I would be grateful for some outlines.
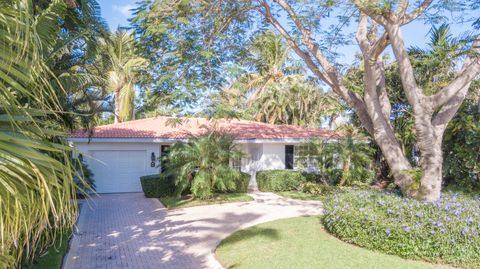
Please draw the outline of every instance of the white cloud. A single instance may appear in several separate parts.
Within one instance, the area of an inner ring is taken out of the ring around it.
[[[131,9],[132,9],[136,6],[129,4],[125,4],[127,5],[114,5],[112,6],[113,10],[117,11],[124,15],[124,16],[129,17],[131,14]]]

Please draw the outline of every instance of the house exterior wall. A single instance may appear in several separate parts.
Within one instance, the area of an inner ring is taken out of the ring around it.
[[[238,148],[244,152],[244,156],[241,161],[241,171],[248,173],[255,173],[256,171],[267,170],[285,169],[285,145],[300,144],[303,143],[294,143],[276,142],[274,143],[245,143],[237,144]],[[119,141],[111,142],[105,142],[96,140],[90,143],[79,141],[74,142],[75,148],[84,155],[86,163],[89,164],[93,161],[89,156],[89,151],[96,150],[146,150],[147,154],[147,161],[145,165],[146,174],[153,174],[159,172],[159,160],[161,153],[161,145],[171,145],[173,141],[167,143],[151,142],[127,141],[123,142]],[[150,167],[150,156],[153,151],[157,159],[155,163],[156,167],[154,168]]]
[[[256,172],[264,170],[278,170],[285,169],[285,145],[296,145],[303,144],[305,141],[243,141],[236,144],[238,149],[244,151],[244,156],[241,161],[240,170],[251,175],[251,180],[248,188],[252,190],[257,190],[256,179]],[[123,154],[122,160],[127,166],[122,167],[128,167],[128,152],[121,153],[121,151],[137,151],[141,150],[146,152],[145,161],[145,175],[160,173],[160,167],[161,149],[162,145],[172,145],[175,140],[163,141],[121,140],[121,139],[110,141],[102,141],[97,139],[89,143],[85,141],[72,141],[76,149],[84,155],[85,161],[91,168],[96,160],[90,158],[92,151],[119,151],[119,154]],[[155,167],[151,167],[151,154],[154,153],[156,158],[155,163]],[[102,177],[107,179],[109,172],[102,169]],[[138,170],[132,173],[139,174]],[[138,168],[138,157],[136,167]]]
[[[259,170],[270,170],[285,169],[285,144],[281,143],[277,143],[273,144],[262,144],[262,155],[260,161]]]

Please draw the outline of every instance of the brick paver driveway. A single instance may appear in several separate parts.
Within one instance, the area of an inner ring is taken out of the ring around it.
[[[321,214],[321,203],[313,201],[302,201],[283,198],[270,193],[254,193],[255,202],[234,203],[194,207],[167,211],[157,199],[146,199],[142,193],[129,193],[127,194],[110,194],[97,197],[83,205],[78,223],[78,231],[72,239],[69,252],[65,258],[64,265],[65,269],[126,268],[174,268],[178,269],[197,268],[223,268],[214,257],[214,250],[220,241],[236,230],[272,220],[297,216]]]

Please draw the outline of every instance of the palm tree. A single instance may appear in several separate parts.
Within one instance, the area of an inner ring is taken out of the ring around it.
[[[213,196],[214,191],[223,191],[234,190],[236,186],[236,182],[241,176],[240,171],[235,170],[230,167],[229,162],[242,157],[242,152],[235,148],[233,142],[234,138],[220,130],[211,129],[203,136],[193,137],[186,143],[177,143],[171,148],[167,158],[168,158],[165,174],[174,176],[176,179],[176,192],[178,196],[185,190],[190,187],[192,193],[194,197],[202,199],[207,199]]]
[[[447,84],[454,77],[457,66],[456,60],[464,52],[463,48],[471,41],[469,38],[461,39],[452,38],[449,25],[444,24],[437,27],[434,26],[431,30],[430,39],[428,45],[428,49],[423,49],[416,47],[411,47],[408,51],[416,70],[417,79],[427,95],[433,94]]]
[[[292,124],[313,127],[320,127],[322,117],[329,115],[331,118],[344,109],[339,100],[330,93],[325,93],[316,85],[312,82],[307,80],[303,75],[291,75],[286,77],[281,81],[272,85],[261,94],[253,104],[252,108],[256,120],[276,124]]]
[[[245,118],[266,122],[280,124],[293,124],[316,127],[320,125],[321,118],[327,115],[334,119],[337,113],[344,110],[333,94],[326,94],[313,82],[308,80],[299,67],[294,65],[286,66],[290,49],[280,37],[271,31],[267,31],[258,36],[252,43],[250,47],[250,54],[244,62],[247,67],[254,71],[241,76],[220,93],[220,103],[217,107],[217,111],[221,116],[233,114]]]
[[[285,75],[284,71],[285,65],[289,52],[289,48],[284,42],[280,36],[271,31],[266,31],[254,39],[249,49],[250,55],[246,58],[245,62],[248,67],[255,71],[239,77],[231,86],[224,90],[224,95],[231,99],[240,99],[235,102],[243,102],[248,106],[271,85],[281,80]]]
[[[61,28],[55,23],[66,14],[68,7],[64,1],[53,1],[42,11],[33,8],[31,1],[23,0],[0,5],[0,39],[2,59],[0,63],[0,136],[0,223],[1,230],[0,268],[17,267],[22,260],[29,261],[53,243],[58,235],[72,227],[76,219],[77,207],[74,201],[75,186],[73,178],[74,173],[71,158],[72,152],[65,139],[67,129],[62,119],[65,112],[59,96],[67,94],[59,80],[48,66],[45,52],[54,50],[55,41],[61,33]]]
[[[324,150],[323,154],[330,156],[332,160],[341,165],[341,176],[338,185],[342,186],[346,184],[350,184],[352,181],[361,180],[365,181],[369,171],[369,167],[371,164],[373,159],[372,157],[373,151],[368,144],[365,139],[360,133],[359,129],[356,128],[349,124],[345,124],[336,129],[345,135],[345,139],[342,139],[336,142],[328,143]]]
[[[65,1],[67,6],[63,11],[62,20],[58,21],[58,25],[61,29],[57,37],[48,40],[49,46],[43,46],[42,55],[50,69],[57,79],[54,83],[62,110],[71,112],[62,115],[63,123],[72,129],[83,127],[92,128],[99,113],[105,111],[105,106],[107,94],[105,89],[106,81],[96,67],[95,59],[100,50],[99,42],[108,32],[108,26],[100,15],[100,8],[96,0],[84,0],[80,1]],[[33,12],[46,10],[51,1],[33,1]],[[50,28],[38,29],[38,32],[44,32]],[[57,82],[61,85],[57,87]]]
[[[136,55],[134,47],[134,38],[131,34],[123,30],[117,30],[117,32],[105,39],[102,47],[105,52],[100,56],[104,61],[104,65],[106,69],[107,81],[107,89],[114,94],[114,115],[115,123],[131,120],[134,116],[135,84],[136,86],[138,73],[146,64],[146,60]]]

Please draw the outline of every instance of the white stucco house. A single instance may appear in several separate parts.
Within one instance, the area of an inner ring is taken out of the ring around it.
[[[214,126],[227,132],[235,137],[235,142],[246,155],[241,161],[235,161],[232,165],[244,172],[252,175],[251,185],[255,185],[255,173],[261,170],[284,169],[294,169],[295,159],[301,151],[297,149],[312,139],[336,139],[339,135],[332,131],[314,128],[305,128],[289,125],[277,125],[241,120],[230,119],[210,120],[203,118],[187,118],[156,117],[115,124],[105,125],[94,128],[92,132],[78,130],[71,133],[69,139],[77,150],[83,155],[85,161],[93,172],[97,193],[141,192],[139,177],[160,172],[161,166],[159,159],[168,147],[178,141],[183,141],[194,135],[198,135],[206,131],[205,126]]]

